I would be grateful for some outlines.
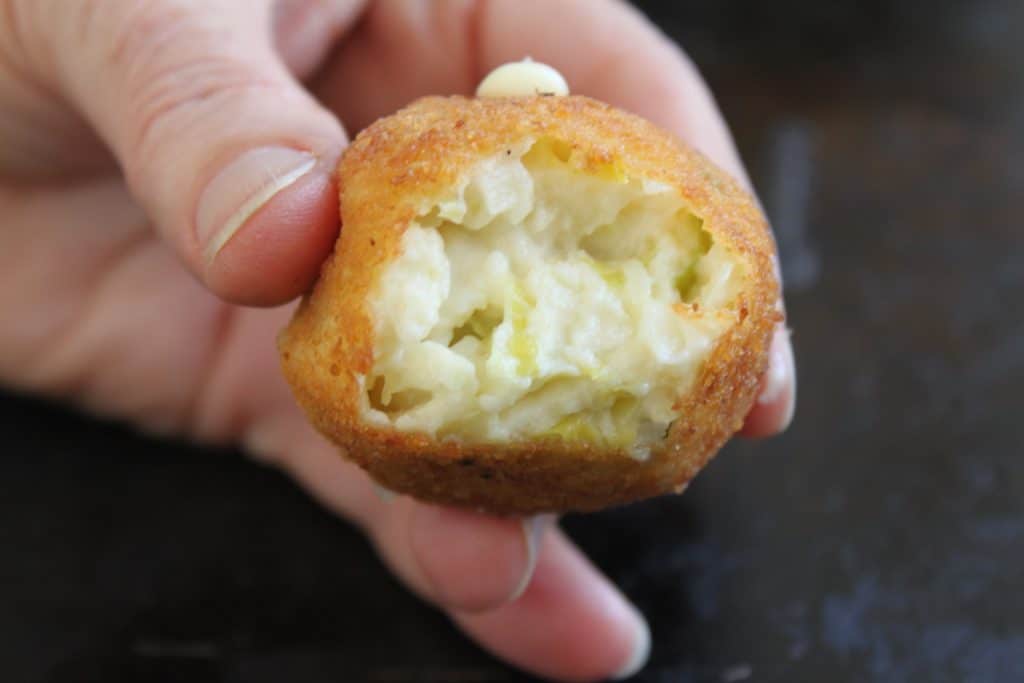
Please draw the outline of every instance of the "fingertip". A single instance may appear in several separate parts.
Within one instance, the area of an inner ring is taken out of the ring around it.
[[[307,291],[316,279],[323,262],[331,252],[339,230],[339,205],[331,166],[320,161],[268,198],[235,226],[222,224],[232,231],[224,238],[213,232],[203,248],[204,269],[203,278],[209,288],[223,299],[243,305],[266,306],[282,304]]]
[[[582,554],[562,533],[555,530],[545,535],[533,581],[519,599],[494,610],[480,614],[455,613],[455,620],[472,637],[496,654],[512,664],[539,675],[560,680],[587,681],[632,676],[644,666],[650,653],[650,631],[642,615]]]
[[[633,643],[631,651],[625,662],[616,672],[612,674],[611,679],[616,681],[628,679],[638,673],[648,662],[650,655],[652,643],[650,628],[643,616],[637,612],[634,630]]]
[[[760,438],[776,435],[786,430],[792,421],[795,412],[796,396],[796,367],[789,330],[783,324],[776,328],[770,345],[768,367],[762,380],[760,391],[755,403],[746,419],[740,434],[747,437]]]
[[[409,520],[409,541],[413,556],[428,584],[427,596],[444,608],[467,612],[480,612],[498,607],[516,598],[529,583],[537,558],[536,544],[540,541],[544,528],[543,523],[496,517],[459,509],[417,504]]]

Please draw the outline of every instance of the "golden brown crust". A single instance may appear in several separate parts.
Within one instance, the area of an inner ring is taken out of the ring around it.
[[[314,425],[385,487],[433,502],[476,507],[497,513],[592,510],[673,491],[690,480],[738,429],[751,406],[767,361],[768,342],[775,321],[778,286],[771,260],[772,242],[764,218],[747,192],[704,157],[642,119],[582,96],[482,99],[427,97],[363,130],[344,155],[338,169],[343,230],[318,282],[279,339],[284,374]],[[690,391],[679,399],[681,415],[647,461],[635,461],[622,451],[550,439],[508,444],[467,444],[370,425],[360,418],[360,378],[372,368],[373,325],[367,308],[368,295],[384,267],[397,255],[400,239],[411,220],[480,160],[526,138],[545,136],[566,141],[595,169],[614,163],[626,173],[674,186],[714,239],[747,262],[747,283],[735,302],[741,319],[720,338]]]

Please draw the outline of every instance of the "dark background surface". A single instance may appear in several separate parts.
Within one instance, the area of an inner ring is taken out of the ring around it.
[[[648,615],[654,634],[653,657],[641,681],[1024,681],[1024,402],[1019,397],[1024,380],[1024,153],[1024,4],[1016,0],[703,2],[641,3],[699,62],[720,100],[779,234],[801,378],[798,419],[786,436],[763,444],[732,443],[685,494],[566,522],[567,529]],[[232,455],[150,440],[26,399],[5,397],[0,409],[0,656],[4,681],[509,681],[522,679],[463,640],[444,618],[409,596],[385,573],[360,535],[312,504],[283,477]]]

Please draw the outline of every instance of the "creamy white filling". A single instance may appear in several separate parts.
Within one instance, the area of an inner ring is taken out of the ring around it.
[[[525,142],[477,165],[445,199],[427,208],[403,235],[400,255],[387,267],[370,299],[375,325],[374,368],[364,380],[364,414],[369,421],[403,430],[476,442],[505,441],[544,435],[616,445],[642,458],[678,415],[672,404],[691,384],[716,339],[736,318],[729,307],[742,276],[739,265],[701,229],[702,222],[668,186],[639,178],[627,178],[613,165],[589,174],[577,169],[568,146],[547,139]]]

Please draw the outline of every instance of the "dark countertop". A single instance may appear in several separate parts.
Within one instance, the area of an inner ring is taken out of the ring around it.
[[[648,615],[654,632],[653,660],[637,680],[656,682],[815,681],[1024,681],[1024,400],[1024,225],[1024,3],[1008,0],[818,2],[783,0],[767,3],[706,0],[668,11],[676,3],[643,3],[702,65],[731,123],[779,234],[801,379],[798,420],[786,436],[766,443],[733,442],[685,494],[564,522],[567,529]],[[280,475],[229,454],[148,439],[29,399],[0,397],[0,658],[9,681],[511,681],[523,678],[472,647],[440,616],[399,588],[356,532],[319,509]]]

